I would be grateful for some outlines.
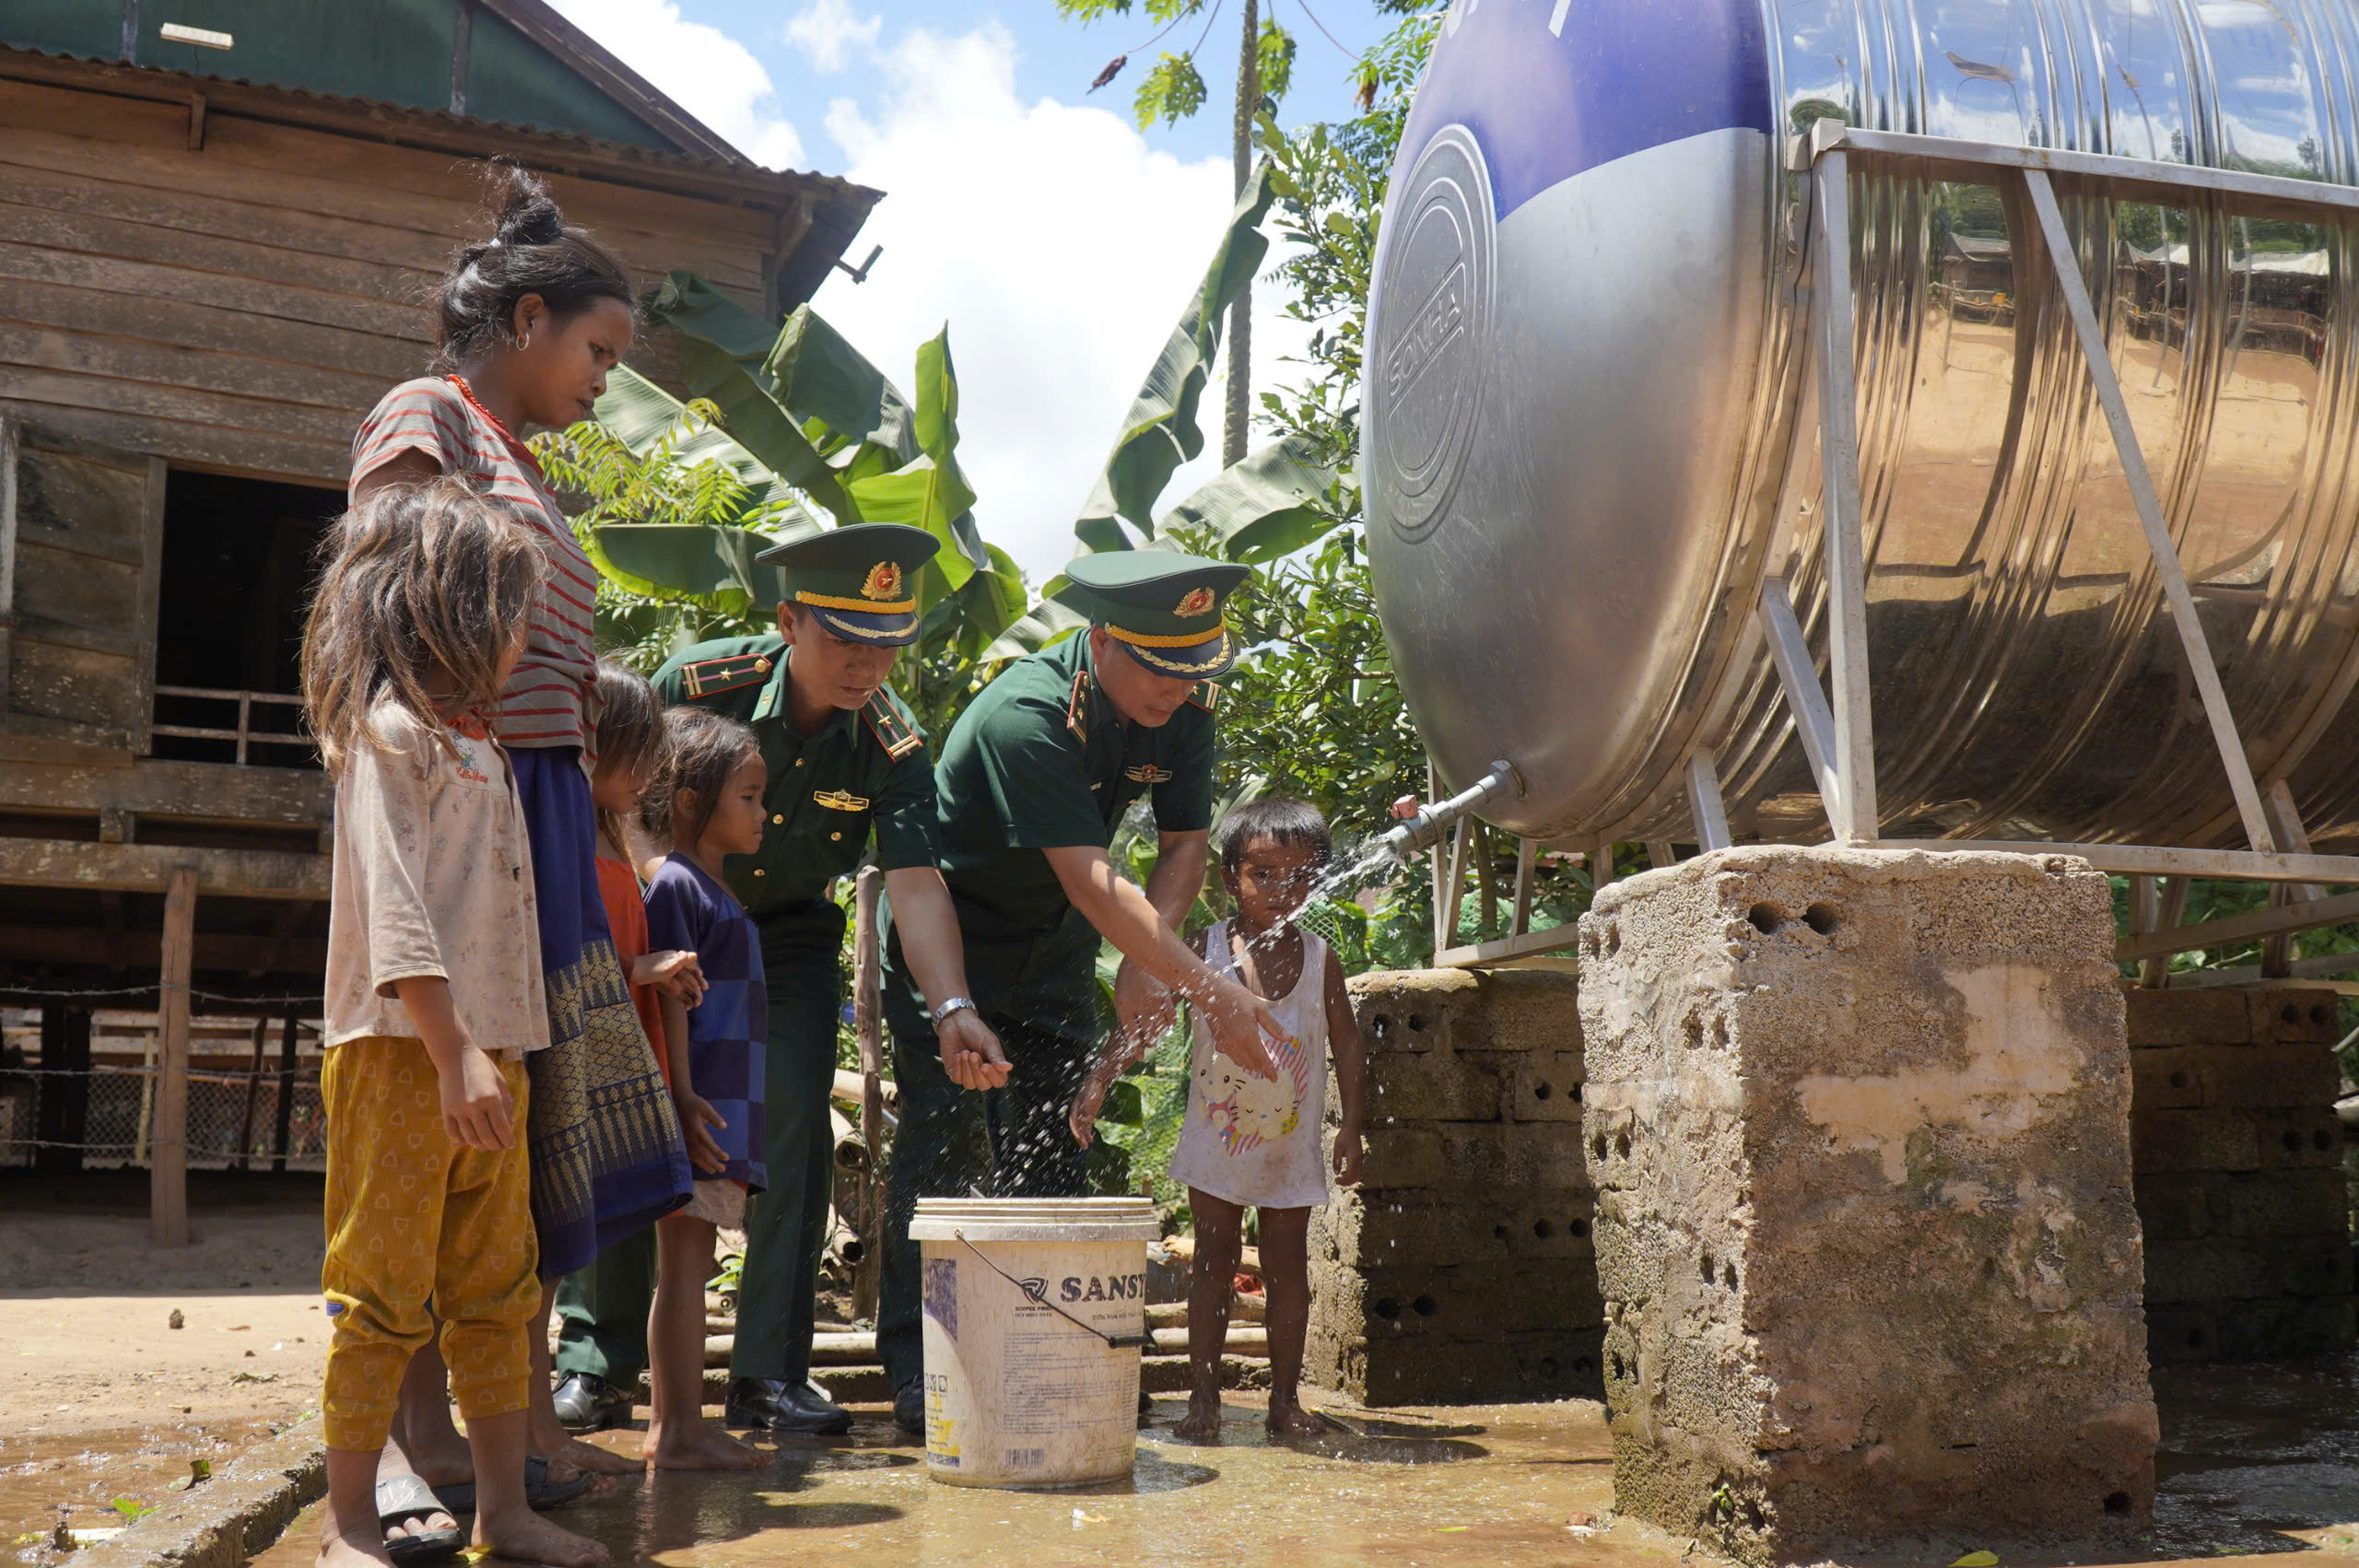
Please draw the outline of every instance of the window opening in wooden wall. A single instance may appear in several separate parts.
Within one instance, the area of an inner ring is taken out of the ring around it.
[[[316,753],[300,735],[299,654],[303,618],[319,541],[345,502],[339,490],[175,470],[168,477],[163,523],[153,755],[163,758],[258,766],[316,768]]]

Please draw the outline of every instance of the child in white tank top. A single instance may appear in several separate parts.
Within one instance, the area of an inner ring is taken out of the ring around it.
[[[1332,851],[1329,826],[1315,809],[1299,802],[1262,799],[1234,811],[1221,826],[1221,872],[1237,914],[1188,939],[1206,963],[1268,1001],[1288,1036],[1270,1047],[1280,1073],[1273,1081],[1250,1074],[1216,1050],[1201,1017],[1195,1019],[1191,1087],[1170,1175],[1190,1187],[1196,1235],[1190,1304],[1191,1405],[1174,1433],[1184,1441],[1217,1443],[1220,1424],[1220,1364],[1246,1207],[1258,1207],[1273,1379],[1266,1424],[1276,1436],[1315,1436],[1323,1426],[1298,1405],[1297,1387],[1309,1313],[1307,1230],[1311,1209],[1328,1197],[1328,1161],[1321,1144],[1328,1056],[1333,1057],[1340,1117],[1331,1163],[1339,1182],[1357,1184],[1362,1154],[1363,1054],[1340,963],[1325,942],[1295,922]],[[1095,1068],[1073,1107],[1073,1129],[1086,1145],[1108,1087],[1130,1058],[1118,1040]]]

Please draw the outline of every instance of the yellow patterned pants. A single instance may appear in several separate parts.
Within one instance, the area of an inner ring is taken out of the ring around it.
[[[438,1316],[455,1398],[463,1415],[472,1421],[524,1410],[530,1394],[529,1326],[540,1307],[525,1129],[530,1082],[522,1059],[504,1059],[501,1068],[514,1100],[515,1147],[501,1152],[454,1146],[442,1127],[437,1071],[420,1040],[367,1036],[330,1049],[321,1085],[327,1120],[326,1246],[322,1285],[334,1330],[323,1400],[325,1445],[343,1451],[376,1451],[385,1445],[407,1362],[431,1337]]]

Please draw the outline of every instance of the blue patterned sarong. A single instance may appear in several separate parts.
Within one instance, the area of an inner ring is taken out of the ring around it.
[[[532,1081],[529,1125],[533,1211],[538,1237],[540,1275],[546,1281],[581,1268],[601,1250],[687,1202],[693,1181],[672,1101],[635,1009],[610,934],[596,879],[594,811],[577,747],[515,747],[510,753],[524,813],[534,875],[540,943],[552,1037],[550,1046],[527,1057]]]

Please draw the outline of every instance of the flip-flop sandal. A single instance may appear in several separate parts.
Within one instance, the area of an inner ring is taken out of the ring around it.
[[[415,1526],[436,1515],[455,1515],[418,1476],[406,1474],[378,1481],[374,1495],[381,1532],[406,1525]],[[387,1554],[401,1568],[415,1568],[456,1558],[466,1545],[467,1537],[454,1526],[384,1539]]]
[[[557,1507],[579,1499],[595,1485],[597,1478],[588,1471],[578,1471],[570,1480],[552,1481],[548,1477],[549,1462],[543,1457],[528,1456],[525,1462],[526,1500],[536,1512]],[[472,1480],[434,1488],[433,1494],[453,1515],[475,1511],[476,1497],[476,1486]]]

